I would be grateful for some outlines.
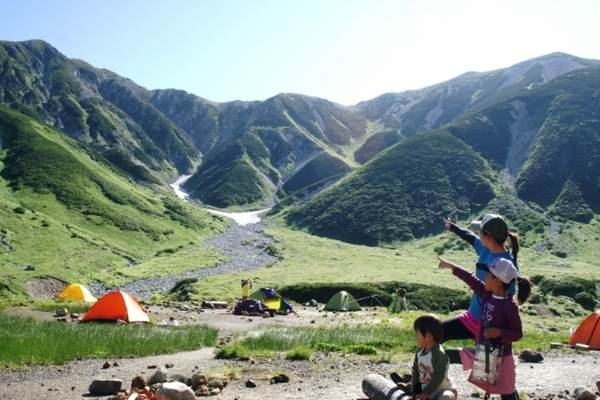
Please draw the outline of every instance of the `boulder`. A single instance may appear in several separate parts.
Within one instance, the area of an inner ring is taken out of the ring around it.
[[[198,373],[194,373],[191,378],[192,384],[191,386],[193,390],[197,390],[199,386],[204,385],[207,383],[208,379],[206,375]]]
[[[183,383],[179,382],[165,382],[156,392],[156,400],[195,400],[195,395],[191,388]]]
[[[533,352],[529,350],[523,350],[519,355],[519,360],[526,362],[537,363],[542,362],[544,358],[541,354],[537,352]]]
[[[147,383],[148,385],[152,385],[158,383],[166,382],[168,378],[168,375],[167,370],[161,367],[158,367],[154,373],[148,378]]]
[[[131,388],[143,389],[146,385],[146,381],[145,378],[140,375],[137,375],[137,376],[133,378],[131,384]]]
[[[90,394],[95,395],[112,395],[118,393],[121,389],[122,381],[117,379],[100,379],[98,380],[94,380],[90,385],[88,390]]]

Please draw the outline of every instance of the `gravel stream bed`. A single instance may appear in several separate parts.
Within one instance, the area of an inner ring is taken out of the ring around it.
[[[97,298],[112,290],[119,290],[127,292],[139,300],[147,300],[154,294],[168,291],[179,281],[186,278],[200,278],[215,275],[254,270],[274,262],[278,259],[265,252],[265,247],[274,241],[264,234],[265,223],[256,223],[241,225],[233,221],[227,231],[219,235],[214,235],[199,244],[204,247],[217,249],[227,257],[228,261],[214,268],[206,268],[177,275],[172,275],[135,281],[113,289],[108,289],[99,283],[90,284],[90,290]]]

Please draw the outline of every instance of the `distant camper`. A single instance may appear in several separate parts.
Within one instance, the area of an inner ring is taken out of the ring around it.
[[[249,279],[243,279],[241,280],[242,292],[242,297],[243,299],[247,299],[249,296],[249,292],[252,287],[251,280]]]
[[[392,296],[392,302],[388,308],[390,312],[395,313],[399,313],[403,310],[408,311],[406,299],[406,289],[403,287],[399,287],[396,291]]]

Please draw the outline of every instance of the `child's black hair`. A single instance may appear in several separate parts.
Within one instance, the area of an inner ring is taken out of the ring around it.
[[[414,330],[420,332],[424,336],[431,334],[433,338],[436,343],[440,343],[442,339],[443,333],[442,322],[435,315],[431,314],[427,314],[419,317],[414,321]]]
[[[516,293],[517,303],[520,305],[524,304],[530,297],[532,292],[533,283],[531,282],[529,278],[521,276],[516,277],[517,283],[517,288]],[[507,284],[503,283],[504,287],[507,291],[512,282]]]

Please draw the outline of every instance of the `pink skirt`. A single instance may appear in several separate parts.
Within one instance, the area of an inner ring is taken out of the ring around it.
[[[481,321],[473,316],[469,311],[465,311],[462,313],[456,316],[470,332],[476,337],[478,336]]]
[[[500,373],[497,385],[490,385],[474,380],[469,377],[468,381],[483,390],[492,394],[508,395],[514,393],[516,390],[516,366],[514,357],[511,353],[510,355],[502,357],[502,362],[500,366]],[[475,357],[475,350],[462,348],[460,354],[463,367],[463,370],[469,370],[473,368]]]

